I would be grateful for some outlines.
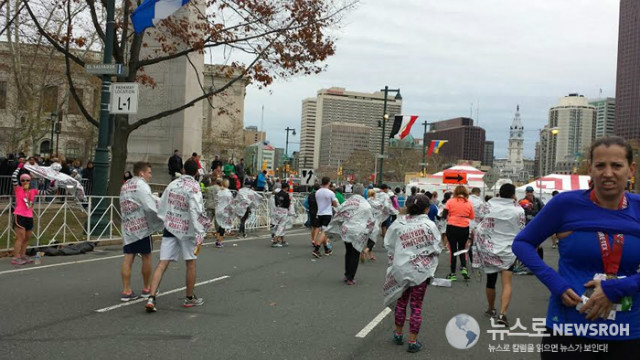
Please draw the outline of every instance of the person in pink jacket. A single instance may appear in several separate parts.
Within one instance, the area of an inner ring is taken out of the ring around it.
[[[14,212],[14,221],[16,236],[14,248],[14,255],[11,261],[12,265],[24,265],[33,262],[32,258],[25,256],[29,238],[31,237],[34,223],[33,220],[33,206],[35,197],[38,193],[38,189],[30,189],[31,178],[29,174],[22,174],[19,179],[19,184],[13,187],[16,198],[16,206]]]

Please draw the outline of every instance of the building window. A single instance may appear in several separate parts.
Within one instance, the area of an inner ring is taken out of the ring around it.
[[[46,113],[50,113],[56,111],[58,107],[58,86],[50,86],[43,89],[42,100],[42,112]]]
[[[80,146],[77,142],[73,141],[68,141],[65,146],[65,157],[68,159],[77,159],[80,154]]]
[[[80,115],[81,113],[80,109],[80,105],[76,102],[72,94],[69,94],[69,102],[68,113],[72,115]],[[76,89],[77,95],[82,102],[83,98],[83,90],[81,89]]]
[[[41,142],[40,147],[40,154],[49,154],[51,153],[50,144],[50,140],[45,140]]]
[[[5,81],[1,81],[0,84],[0,109],[6,109],[6,105],[7,87],[7,82]]]

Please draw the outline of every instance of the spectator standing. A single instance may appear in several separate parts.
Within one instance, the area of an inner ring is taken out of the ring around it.
[[[213,171],[215,169],[221,168],[222,166],[222,162],[220,159],[219,155],[215,155],[213,162],[212,160],[211,169]]]
[[[229,177],[233,171],[234,173],[235,171],[235,167],[233,159],[230,159],[228,163],[224,165],[223,170],[224,175],[225,177]]]
[[[182,174],[183,172],[183,161],[181,157],[180,158],[179,150],[175,149],[174,152],[173,156],[170,157],[168,163],[168,168],[169,176],[170,174],[172,180],[176,180],[176,174]]]
[[[244,159],[245,158],[241,158],[239,163],[235,165],[235,172],[241,184],[244,184],[245,180],[246,174]]]

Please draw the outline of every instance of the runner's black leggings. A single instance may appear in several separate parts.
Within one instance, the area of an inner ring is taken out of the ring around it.
[[[345,277],[349,280],[354,280],[358,266],[360,254],[352,245],[351,243],[344,242],[346,247],[345,260]]]
[[[447,225],[446,232],[447,237],[450,247],[450,255],[451,273],[455,273],[457,264],[456,257],[452,254],[465,248],[466,243],[469,238],[469,227],[459,227],[451,225]],[[466,267],[466,254],[459,255],[461,264],[462,267]]]

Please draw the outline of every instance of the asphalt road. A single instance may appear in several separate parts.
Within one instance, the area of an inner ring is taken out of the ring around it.
[[[146,314],[142,302],[119,307],[121,247],[97,247],[93,253],[70,257],[44,258],[42,266],[12,267],[8,258],[0,259],[0,307],[4,310],[0,325],[0,358],[69,359],[155,358],[260,359],[387,359],[392,358],[439,359],[538,359],[539,353],[490,352],[489,347],[507,344],[540,344],[540,338],[509,337],[502,341],[491,339],[489,320],[482,315],[486,307],[484,280],[457,281],[452,288],[429,286],[423,306],[423,323],[419,338],[425,348],[418,354],[407,354],[405,346],[392,345],[393,314],[388,314],[362,338],[355,336],[382,312],[382,284],[386,268],[385,251],[380,245],[374,249],[379,261],[360,264],[354,287],[343,284],[344,248],[342,243],[335,244],[334,255],[315,260],[311,255],[310,237],[305,229],[296,228],[287,235],[290,247],[272,249],[267,233],[255,233],[247,239],[231,239],[222,250],[209,245],[203,248],[199,257],[196,294],[206,300],[204,306],[187,309],[180,307],[185,291],[177,290],[184,286],[184,265],[181,261],[169,267],[162,284],[157,313]],[[531,334],[532,319],[545,317],[548,295],[547,289],[533,276],[514,276],[513,298],[508,315],[513,326],[517,317]],[[468,350],[457,350],[449,344],[445,335],[445,326],[452,317],[461,313],[469,314],[479,322],[481,331],[477,344]],[[442,253],[437,277],[444,277],[448,271],[448,253]],[[545,243],[546,262],[556,265],[558,253]],[[132,282],[137,293],[142,286],[137,259]]]

